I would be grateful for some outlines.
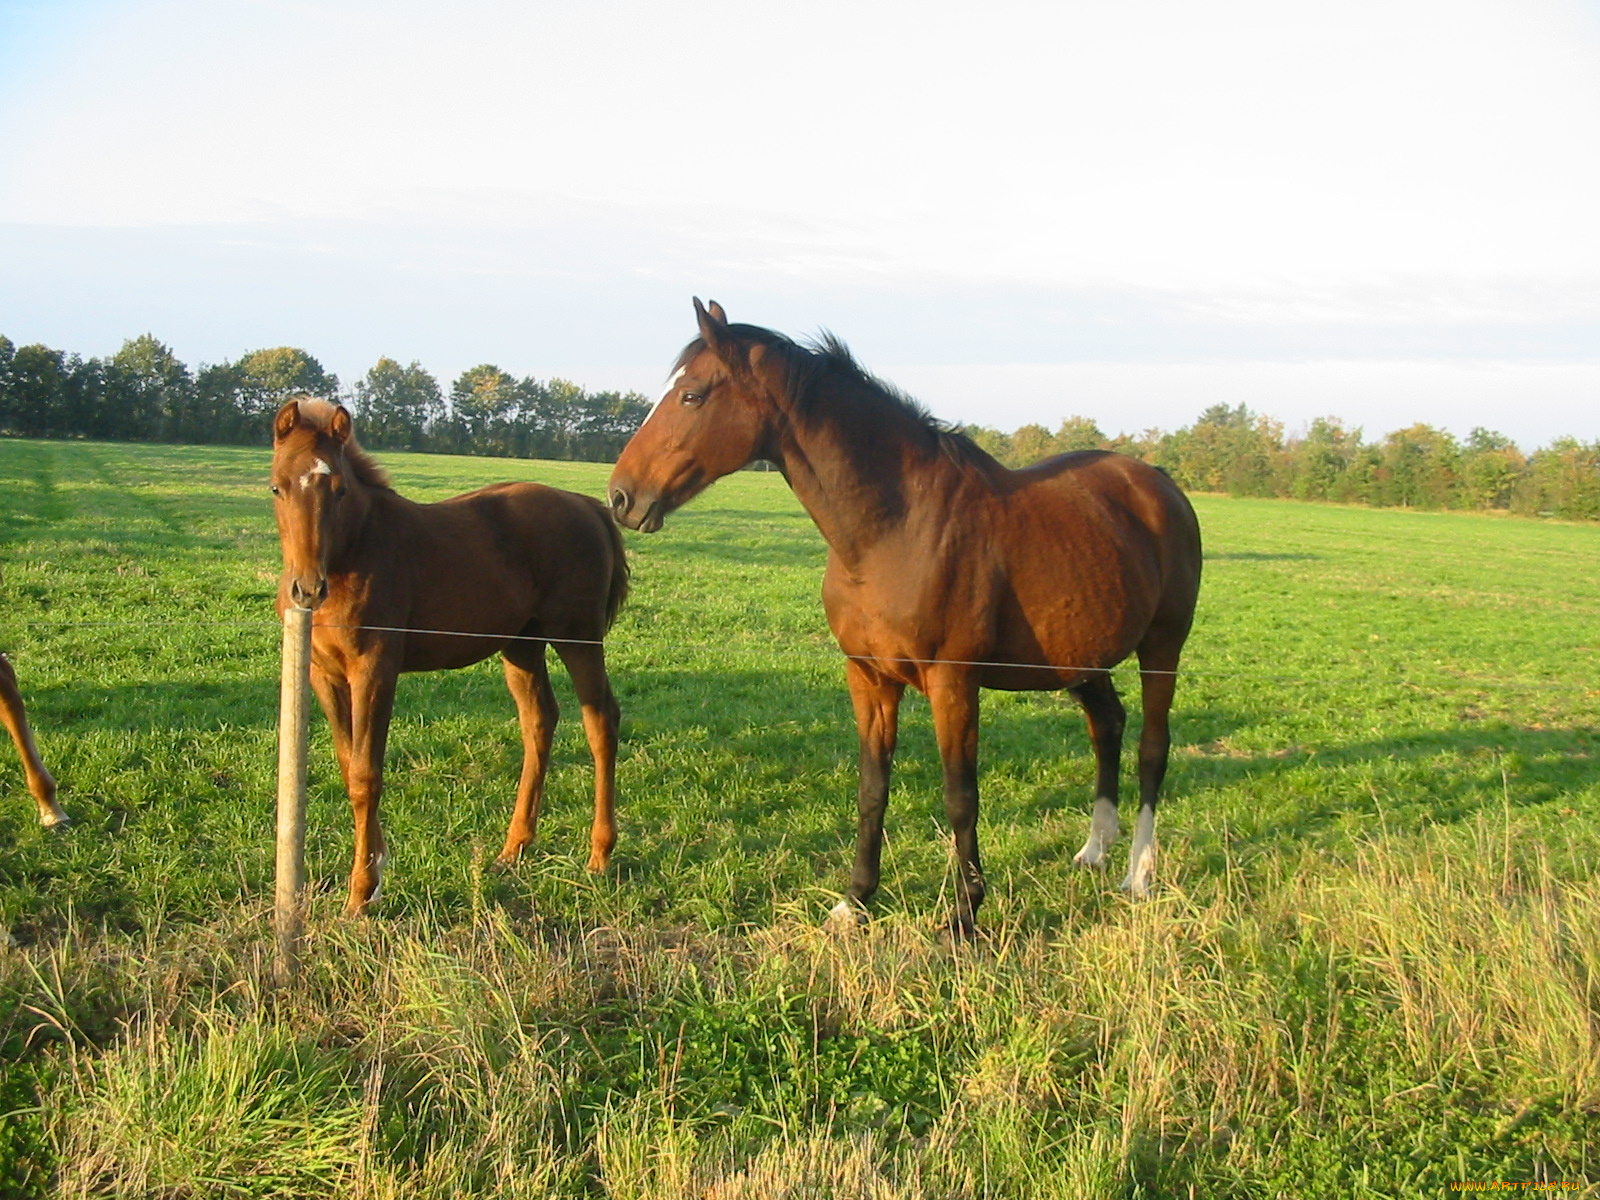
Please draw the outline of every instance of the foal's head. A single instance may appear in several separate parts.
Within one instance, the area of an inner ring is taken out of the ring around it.
[[[274,449],[271,482],[284,565],[279,597],[280,605],[315,609],[327,598],[329,558],[339,547],[360,503],[352,497],[352,483],[358,495],[362,484],[384,485],[382,474],[354,441],[352,418],[343,406],[307,396],[285,402],[274,419]]]
[[[720,478],[759,458],[775,458],[775,435],[786,372],[774,373],[764,359],[787,340],[753,326],[730,326],[722,307],[713,301],[708,308],[695,299],[700,336],[681,353],[662,397],[619,456],[608,486],[612,510],[619,524],[649,532],[660,529],[665,516]]]

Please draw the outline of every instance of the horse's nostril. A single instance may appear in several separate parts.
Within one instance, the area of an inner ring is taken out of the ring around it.
[[[627,512],[631,504],[630,497],[624,489],[618,488],[612,491],[611,500],[611,506],[614,516],[621,518]]]

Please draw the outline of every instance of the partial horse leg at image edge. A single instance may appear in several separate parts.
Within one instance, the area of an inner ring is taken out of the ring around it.
[[[0,717],[11,736],[21,757],[28,789],[36,801],[41,825],[53,829],[65,828],[70,820],[56,801],[56,782],[42,761],[36,746],[12,665],[4,654],[0,652]]]

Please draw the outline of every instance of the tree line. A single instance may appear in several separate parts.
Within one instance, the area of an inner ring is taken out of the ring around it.
[[[344,402],[357,413],[362,442],[372,448],[605,462],[613,460],[649,410],[649,401],[639,393],[591,392],[563,379],[517,379],[489,363],[464,371],[446,392],[421,365],[383,358],[349,389],[307,352],[290,346],[264,349],[193,372],[152,334],[127,340],[110,358],[85,358],[36,344],[18,347],[0,334],[0,433],[22,436],[262,445],[270,439],[270,417],[289,395],[309,394]],[[1018,467],[1067,450],[1104,447],[1160,465],[1189,490],[1431,509],[1478,509],[1600,520],[1600,443],[1563,437],[1527,456],[1504,435],[1477,427],[1463,440],[1427,424],[1412,425],[1371,442],[1336,418],[1319,418],[1302,434],[1286,436],[1283,425],[1244,406],[1217,404],[1184,429],[1109,437],[1087,417],[1068,417],[1054,432],[1034,423],[1009,433],[974,425],[963,430],[1003,463]]]
[[[1251,411],[1246,405],[1209,407],[1193,425],[1169,433],[1154,428],[1138,435],[1109,437],[1089,418],[1067,418],[1054,433],[1035,423],[1006,434],[983,426],[963,430],[1004,464],[1018,467],[1048,455],[1077,449],[1102,448],[1130,454],[1165,468],[1185,489],[1249,496],[1290,498],[1425,509],[1496,510],[1573,519],[1600,520],[1600,444],[1565,436],[1527,456],[1506,436],[1479,427],[1464,440],[1426,424],[1411,425],[1372,442],[1334,417],[1316,419],[1303,435],[1286,436],[1282,423]]]
[[[291,346],[265,349],[192,371],[153,335],[128,339],[114,356],[87,359],[37,344],[20,346],[0,334],[0,433],[22,436],[262,445],[270,440],[271,416],[286,398],[306,393],[347,404],[357,415],[361,440],[369,448],[611,462],[648,411],[649,403],[640,393],[590,392],[564,379],[516,378],[488,363],[463,372],[446,393],[434,377],[414,361],[406,366],[385,357],[348,389],[307,352]]]

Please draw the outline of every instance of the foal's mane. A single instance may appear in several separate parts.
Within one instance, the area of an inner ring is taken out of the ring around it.
[[[393,491],[385,469],[362,448],[353,434],[341,448],[352,474],[364,486]],[[322,398],[300,397],[299,410],[301,422],[318,434],[328,434],[334,416],[339,406]]]
[[[923,404],[892,384],[870,373],[858,362],[843,341],[826,329],[803,344],[767,328],[744,324],[728,324],[726,330],[745,352],[745,364],[748,368],[748,346],[759,345],[766,349],[769,361],[775,359],[782,373],[782,398],[800,420],[819,419],[820,399],[828,382],[844,382],[875,397],[890,410],[908,418],[944,456],[964,466],[996,466],[995,460],[956,426],[934,417]],[[700,338],[685,348],[674,368],[681,368],[706,346]]]

